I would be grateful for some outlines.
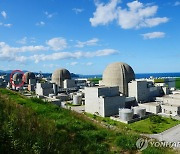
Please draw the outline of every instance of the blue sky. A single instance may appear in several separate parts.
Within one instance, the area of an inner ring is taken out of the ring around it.
[[[23,70],[28,70],[38,72],[52,72],[58,68],[66,68],[73,73],[84,74],[101,74],[108,64],[114,62],[125,62],[132,66],[136,73],[163,72],[180,72],[180,17],[180,1],[176,0],[143,0],[139,1],[111,0],[26,0],[0,0],[0,70],[18,69]]]

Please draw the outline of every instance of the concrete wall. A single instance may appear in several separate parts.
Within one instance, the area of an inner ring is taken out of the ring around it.
[[[36,87],[35,91],[37,95],[43,96],[47,96],[51,93],[53,93],[53,89],[52,85],[53,87],[52,83],[36,83]]]
[[[143,104],[139,104],[139,106],[145,108],[146,110],[146,112],[154,113],[155,114],[159,113],[161,108],[160,105],[156,105],[153,103],[145,103]]]
[[[93,114],[97,113],[101,116],[105,117],[106,116],[115,115],[113,114],[118,114],[118,110],[119,108],[123,108],[125,105],[125,97],[123,96],[119,96],[119,91],[118,87],[86,87],[85,90],[85,112]],[[116,94],[118,95],[115,95]]]
[[[125,106],[125,97],[123,96],[117,96],[113,97],[105,97],[104,100],[104,117],[113,115],[118,114],[119,110],[119,108],[124,108]]]
[[[148,85],[147,81],[133,81],[128,84],[129,92],[129,97],[135,97],[137,102],[147,102],[149,99],[149,92]]]
[[[98,97],[98,88],[91,87],[89,88],[85,87],[85,112],[94,114],[95,112],[99,112],[99,108]]]
[[[173,116],[175,116],[180,115],[180,105],[179,107],[177,106],[164,105],[160,106],[162,107],[162,113],[169,114]]]
[[[67,79],[63,81],[63,87],[61,88],[68,88],[77,87],[75,83],[75,80],[73,80]]]
[[[119,95],[119,90],[118,86],[116,87],[106,87],[98,88],[98,98],[100,96],[104,96],[108,97],[117,96]]]

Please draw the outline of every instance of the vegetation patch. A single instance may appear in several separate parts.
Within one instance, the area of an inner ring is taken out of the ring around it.
[[[49,103],[36,98],[27,98],[23,96],[18,93],[4,89],[0,89],[0,149],[1,153],[70,153],[122,153],[126,152],[131,153],[137,153],[138,151],[135,145],[137,139],[140,138],[139,134],[127,127],[127,125],[117,122],[115,122],[108,118],[103,119],[103,118],[91,114],[92,118],[87,117],[87,115],[79,114],[69,110],[63,109]],[[122,128],[117,130],[105,128],[101,125],[102,121],[110,125],[120,127]],[[156,151],[163,153],[168,153],[173,150],[168,149],[166,152],[162,149],[157,148]],[[153,147],[149,147],[148,151],[153,151]],[[95,122],[89,119],[93,119],[100,122]]]
[[[166,130],[179,124],[180,124],[180,121],[170,118],[160,117],[162,116],[153,115],[155,116],[152,116],[146,119],[129,124],[129,128],[138,132],[141,133],[153,134],[160,133]]]

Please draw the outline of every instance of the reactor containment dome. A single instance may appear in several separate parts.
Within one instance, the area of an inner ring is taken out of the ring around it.
[[[126,96],[128,96],[128,83],[133,80],[135,80],[135,75],[133,70],[128,64],[120,62],[116,62],[116,63],[109,64],[106,68],[103,74],[103,81],[102,79],[103,85],[108,86],[119,86],[119,91]]]
[[[21,81],[23,76],[23,74],[15,73],[13,76],[13,81]]]
[[[28,84],[29,84],[29,79],[35,79],[36,78],[34,73],[32,72],[26,72],[24,75],[24,82]]]
[[[71,75],[69,71],[67,69],[61,68],[63,69],[58,69],[53,72],[52,77],[52,83],[56,83],[59,87],[63,87],[63,81],[67,79],[71,79]]]

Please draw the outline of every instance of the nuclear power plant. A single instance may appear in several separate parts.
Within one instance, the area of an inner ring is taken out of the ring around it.
[[[45,101],[48,101],[60,107],[73,110],[80,113],[84,113],[84,112],[104,117],[109,117],[114,120],[126,123],[130,123],[146,118],[153,114],[157,114],[163,116],[170,116],[174,118],[180,119],[180,91],[176,89],[177,82],[177,78],[152,78],[136,79],[134,71],[132,67],[125,63],[121,62],[116,62],[111,64],[107,65],[103,73],[102,78],[98,83],[94,83],[93,81],[89,81],[87,78],[83,79],[79,78],[73,78],[68,70],[64,68],[60,68],[55,70],[52,74],[51,78],[43,78],[42,74],[36,74],[32,72],[27,72],[23,74],[19,73],[15,73],[12,77],[12,83],[8,82],[4,76],[0,77],[0,86],[7,85],[7,88],[23,92],[25,96],[30,97],[37,97]],[[22,83],[22,81],[24,86],[20,87],[15,86]]]

